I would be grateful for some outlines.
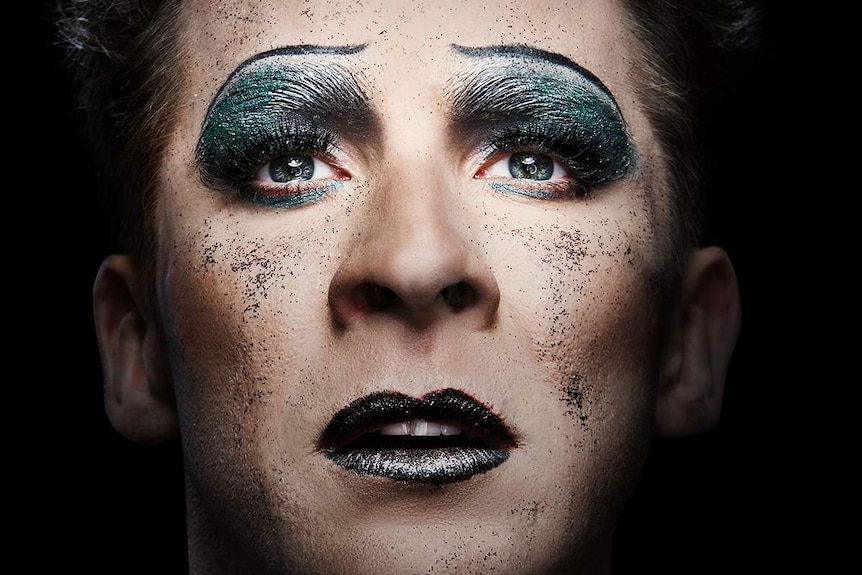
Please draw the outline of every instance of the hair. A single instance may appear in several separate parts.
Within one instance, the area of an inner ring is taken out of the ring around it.
[[[116,249],[136,257],[146,285],[152,285],[157,244],[154,222],[158,169],[177,110],[175,103],[184,78],[176,72],[180,35],[180,0],[54,0],[59,41],[65,49],[65,68],[81,121],[82,135],[90,156],[100,205],[108,215],[109,232]],[[144,297],[153,298],[148,290]]]
[[[679,273],[683,262],[683,250],[702,241],[708,220],[706,213],[711,190],[704,176],[705,133],[716,108],[734,85],[743,80],[746,67],[741,65],[759,45],[762,36],[760,4],[753,0],[687,0],[683,4],[672,0],[624,0],[631,18],[630,24],[638,40],[640,59],[635,79],[648,119],[657,133],[670,174],[673,208],[669,232],[674,269]]]
[[[112,236],[120,249],[138,257],[145,272],[153,266],[156,244],[153,217],[157,170],[177,108],[174,103],[184,78],[175,71],[180,39],[179,0],[55,0],[59,38],[66,49],[66,68],[82,116],[83,136],[88,144],[103,205],[109,216]],[[754,0],[623,0],[640,47],[639,75],[635,79],[649,119],[657,132],[669,169],[674,206],[668,222],[672,256],[679,270],[684,248],[700,243],[707,199],[703,181],[703,143],[700,130],[709,113],[716,91],[733,79],[734,56],[754,47],[759,34],[759,14]]]

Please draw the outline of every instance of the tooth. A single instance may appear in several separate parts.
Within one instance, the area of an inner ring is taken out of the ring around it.
[[[412,421],[410,436],[439,436],[441,432],[441,426],[439,423],[429,422],[421,419],[417,419]]]
[[[457,435],[462,432],[461,428],[457,426],[448,424],[441,424],[440,429],[441,435],[446,436]]]
[[[379,432],[383,435],[410,435],[410,421],[405,421],[396,423],[389,424],[380,428]]]

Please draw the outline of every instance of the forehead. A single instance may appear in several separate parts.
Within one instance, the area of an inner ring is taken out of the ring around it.
[[[619,97],[627,92],[627,68],[631,59],[626,56],[631,37],[626,29],[623,9],[617,0],[527,0],[484,2],[465,2],[461,0],[437,0],[433,2],[415,2],[404,0],[336,0],[324,2],[308,1],[235,0],[215,3],[207,0],[193,0],[183,4],[183,46],[188,58],[184,66],[198,96],[210,99],[239,63],[257,54],[285,46],[306,45],[329,46],[361,45],[366,46],[352,64],[361,68],[371,83],[423,85],[444,82],[456,57],[451,45],[480,46],[524,44],[567,57],[594,73]]]

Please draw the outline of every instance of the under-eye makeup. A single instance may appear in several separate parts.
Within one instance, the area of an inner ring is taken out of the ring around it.
[[[354,76],[337,61],[337,57],[358,53],[364,46],[329,47],[305,45],[278,49],[260,54],[242,63],[230,76],[217,93],[207,112],[196,149],[196,159],[204,185],[214,190],[233,193],[241,200],[268,207],[293,208],[310,203],[334,191],[350,176],[342,164],[343,152],[339,144],[345,136],[365,137],[374,133],[376,120],[368,103],[368,99]]]
[[[611,93],[595,75],[563,56],[527,46],[513,45],[472,48],[455,45],[455,52],[477,62],[454,78],[446,88],[451,110],[450,130],[477,152],[479,168],[474,177],[486,179],[490,187],[500,192],[542,199],[561,199],[589,196],[606,184],[626,177],[636,165],[636,153],[619,108]]]

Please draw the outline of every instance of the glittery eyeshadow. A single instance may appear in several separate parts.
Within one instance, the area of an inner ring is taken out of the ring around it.
[[[322,59],[318,56],[351,54],[357,50],[345,48],[339,51],[333,48],[314,50],[310,47],[289,49],[285,48],[259,55],[241,64],[223,85],[213,100],[205,118],[196,150],[196,158],[204,183],[212,189],[243,189],[252,178],[255,169],[276,157],[287,153],[326,154],[333,148],[337,139],[335,132],[376,133],[376,120],[369,106],[367,97],[354,77],[340,64]]]
[[[495,151],[535,148],[557,155],[571,170],[585,190],[625,177],[636,163],[636,153],[619,108],[610,92],[593,74],[562,56],[530,48],[505,46],[486,48],[455,47],[457,52],[477,60],[477,64],[457,76],[446,88],[452,111],[451,129],[465,136],[472,135],[487,156]]]

